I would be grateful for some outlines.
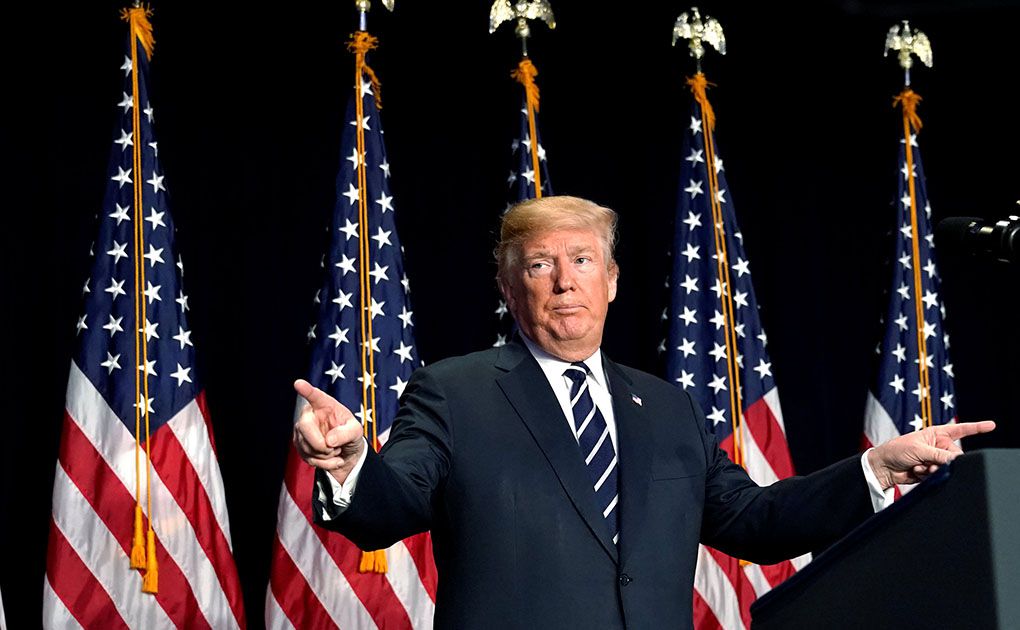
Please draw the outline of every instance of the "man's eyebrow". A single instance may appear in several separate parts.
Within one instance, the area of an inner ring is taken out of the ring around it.
[[[571,255],[586,254],[594,254],[598,251],[597,247],[590,245],[579,245],[581,246],[572,247],[568,251]]]
[[[529,254],[524,256],[524,260],[532,260],[547,257],[551,255],[550,251],[545,249],[535,251]]]
[[[575,256],[581,254],[586,254],[594,256],[599,251],[597,247],[590,245],[580,245],[568,248],[568,255]],[[553,256],[552,250],[542,249],[530,253],[524,256],[523,259],[528,261]]]

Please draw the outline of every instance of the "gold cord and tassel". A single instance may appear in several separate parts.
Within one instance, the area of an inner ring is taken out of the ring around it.
[[[715,116],[714,111],[707,97],[707,87],[715,87],[714,83],[708,82],[704,74],[699,72],[693,77],[687,77],[687,84],[691,89],[695,99],[701,107],[704,121],[709,131],[714,131],[715,125]]]
[[[933,425],[933,415],[930,391],[930,376],[928,370],[924,310],[922,302],[922,286],[920,256],[918,237],[918,224],[916,190],[913,172],[914,166],[911,130],[915,134],[921,130],[922,123],[917,111],[917,107],[922,98],[908,87],[893,99],[893,107],[900,106],[902,110],[908,188],[910,205],[911,247],[917,341],[920,401],[922,429]]]
[[[360,82],[363,74],[369,77],[375,96],[375,105],[377,109],[382,110],[381,97],[381,84],[374,71],[366,62],[366,52],[378,48],[378,39],[364,31],[358,31],[352,35],[351,39],[347,44],[347,49],[355,54],[356,75],[358,83],[355,87],[360,97]]]
[[[136,140],[133,144],[134,259],[135,363],[140,366],[144,383],[135,372],[135,460],[136,480],[132,543],[129,560],[129,567],[144,571],[142,591],[151,594],[158,593],[158,570],[156,557],[155,536],[152,526],[150,423],[147,347],[142,322],[147,321],[145,300],[142,291],[145,281],[145,268],[141,253],[144,247],[142,204],[143,200],[139,89],[137,44],[141,44],[147,58],[151,58],[154,42],[150,18],[152,10],[144,5],[122,10],[121,18],[129,23],[131,48],[132,76],[132,135]],[[145,479],[148,520],[147,535],[143,537],[144,519],[141,501],[141,440],[141,427],[143,416],[145,427]]]
[[[529,58],[524,58],[519,63],[517,68],[511,73],[511,77],[524,86],[527,109],[529,131],[531,142],[531,153],[534,176],[535,198],[542,199],[542,190],[540,160],[538,154],[538,145],[537,128],[535,115],[539,110],[539,89],[534,80],[538,73],[537,69]]]
[[[377,47],[378,39],[363,31],[357,31],[346,47],[355,54],[355,68],[356,118],[355,123],[357,151],[356,175],[358,180],[359,242],[360,320],[362,345],[362,405],[364,430],[372,448],[378,450],[379,446],[377,425],[376,396],[374,377],[374,351],[371,344],[373,337],[372,315],[370,311],[371,293],[371,281],[367,272],[370,262],[368,214],[368,200],[366,165],[366,148],[363,123],[364,119],[362,81],[367,76],[374,92],[376,108],[381,110],[380,91],[381,85],[376,75],[366,61],[367,52]],[[384,573],[388,570],[385,550],[363,551],[358,569],[362,573]],[[371,433],[369,436],[369,417],[371,421]]]
[[[732,424],[734,463],[747,468],[743,434],[744,429],[740,381],[740,367],[737,363],[737,341],[735,323],[735,310],[731,292],[731,283],[722,211],[718,195],[719,189],[714,141],[715,115],[707,96],[707,87],[714,87],[713,83],[708,82],[703,73],[699,72],[686,81],[701,109],[706,159],[706,168],[709,178],[709,191],[707,195],[711,205],[717,269],[717,280],[720,284],[721,311],[724,316],[728,375],[730,379],[730,405]],[[738,565],[742,568],[754,563],[738,558]]]

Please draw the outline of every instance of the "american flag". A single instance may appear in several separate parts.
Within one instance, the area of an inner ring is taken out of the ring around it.
[[[666,377],[692,395],[707,415],[707,426],[733,461],[742,465],[757,483],[766,485],[794,474],[778,396],[766,348],[766,336],[760,322],[748,262],[733,209],[722,161],[717,152],[713,133],[714,116],[705,94],[706,81],[701,73],[689,81],[695,94],[690,123],[685,129],[675,234],[671,254],[670,305],[662,315],[668,322],[668,336],[659,348],[666,356]],[[697,628],[749,628],[752,601],[792,574],[810,559],[805,557],[768,566],[747,564],[702,544],[695,577],[695,620]]]
[[[865,417],[864,444],[866,448],[911,431],[955,421],[954,375],[948,352],[950,339],[944,327],[945,310],[939,299],[939,279],[934,260],[934,242],[931,225],[931,207],[928,201],[916,130],[921,127],[915,109],[920,97],[907,89],[896,100],[903,108],[903,134],[900,139],[896,244],[889,305],[884,319],[885,329],[883,339],[876,349],[877,379],[868,393]],[[904,492],[911,486],[902,486],[899,491]]]
[[[537,71],[529,59],[524,58],[511,76],[522,84],[523,91],[520,112],[520,132],[511,144],[513,167],[510,171],[507,180],[509,192],[506,210],[513,204],[524,200],[553,194],[548,172],[546,151],[542,145],[538,121],[539,99],[539,90],[534,81]],[[493,347],[503,346],[513,332],[513,318],[509,313],[504,300],[499,299],[496,311],[497,319],[497,338]]]
[[[376,449],[386,442],[402,391],[419,360],[415,349],[409,288],[394,220],[395,204],[389,188],[390,171],[377,104],[378,86],[373,73],[363,65],[364,53],[375,46],[375,38],[359,31],[350,44],[357,53],[355,95],[348,104],[341,147],[343,161],[337,177],[337,192],[329,251],[323,259],[324,281],[314,299],[319,312],[307,335],[313,350],[307,380],[351,409],[366,428],[366,437]],[[265,619],[267,628],[432,628],[437,579],[429,534],[419,534],[386,549],[387,572],[361,572],[362,552],[343,536],[312,524],[313,468],[304,463],[291,446],[280,501]]]
[[[104,199],[98,215],[100,233],[94,242],[91,273],[84,285],[84,310],[77,322],[77,348],[71,362],[64,421],[54,484],[44,595],[43,626],[53,628],[82,627],[101,628],[246,627],[241,590],[232,554],[227,511],[205,396],[196,368],[195,351],[187,321],[188,299],[182,287],[183,264],[174,254],[174,225],[168,209],[168,195],[153,127],[154,111],[146,87],[152,43],[151,27],[145,8],[131,8],[122,14],[131,26],[121,70],[124,78]],[[136,518],[136,504],[147,518]]]

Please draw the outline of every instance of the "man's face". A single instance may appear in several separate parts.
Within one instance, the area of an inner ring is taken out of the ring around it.
[[[501,287],[508,306],[524,334],[546,351],[562,359],[572,361],[586,359],[600,346],[609,303],[616,295],[618,270],[615,265],[609,270],[601,241],[594,231],[583,229],[559,229],[538,234],[523,244],[519,268],[512,269]]]

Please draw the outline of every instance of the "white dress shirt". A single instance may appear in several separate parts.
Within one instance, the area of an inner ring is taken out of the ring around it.
[[[546,352],[525,336],[521,335],[523,341],[540,366],[559,402],[565,418],[576,441],[580,441],[574,423],[573,411],[570,402],[570,394],[573,381],[564,374],[573,363],[558,358]],[[587,380],[589,391],[594,403],[602,413],[607,425],[614,449],[618,452],[617,430],[611,396],[599,348],[594,353],[583,361],[589,370]]]

